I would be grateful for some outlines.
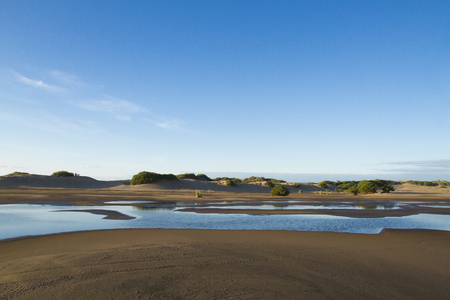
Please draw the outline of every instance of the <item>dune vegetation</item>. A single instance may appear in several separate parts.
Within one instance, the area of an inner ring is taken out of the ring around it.
[[[21,176],[26,176],[31,174],[24,172],[17,172],[18,171],[5,175],[4,176],[4,177],[8,177]]]
[[[58,171],[53,173],[52,172],[51,176],[56,177],[72,177],[77,176],[79,175],[71,172],[65,171]]]
[[[276,185],[271,191],[271,196],[288,196],[290,193],[290,191],[285,187],[281,185]]]

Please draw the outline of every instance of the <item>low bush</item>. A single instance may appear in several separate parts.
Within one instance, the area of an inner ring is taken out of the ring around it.
[[[352,187],[357,185],[357,183],[355,182],[345,182],[338,185],[338,187],[342,189],[346,190]]]
[[[355,196],[359,194],[359,190],[357,186],[356,185],[352,185],[348,188],[347,188],[346,192],[351,194],[355,195]]]
[[[265,186],[270,187],[274,187],[275,186],[273,182],[271,181],[265,181],[264,184]]]
[[[199,191],[195,191],[195,196],[196,198],[200,198],[203,197],[202,193]]]
[[[236,186],[236,182],[232,180],[226,180],[225,183],[226,186]]]
[[[385,185],[391,185],[395,182],[388,180],[374,179],[376,180],[372,180],[370,181],[377,185],[378,188],[382,188]]]
[[[394,187],[393,186],[389,184],[386,184],[381,187],[383,188],[381,188],[383,193],[390,193],[391,191],[395,191]]]
[[[184,173],[186,174],[181,174],[175,176],[179,179],[198,179],[196,175],[193,173]]]
[[[362,194],[367,194],[376,193],[377,189],[377,185],[371,181],[364,180],[360,182],[359,181],[358,187],[359,193]]]
[[[155,182],[158,178],[158,173],[143,171],[133,176],[130,182],[132,186],[133,185],[137,185]]]
[[[198,179],[207,181],[211,181],[213,180],[206,175],[204,174],[198,174],[197,177]]]
[[[261,177],[252,176],[247,178],[246,178],[242,180],[242,183],[247,183],[260,182],[264,182],[269,181],[273,183],[274,184],[280,183],[284,183],[287,181],[277,179]]]
[[[328,189],[328,186],[326,182],[321,182],[317,185],[322,188]]]
[[[170,180],[178,180],[178,178],[173,174],[157,174],[158,176],[157,180],[163,179]]]
[[[271,191],[271,196],[288,196],[290,193],[290,191],[285,187],[281,185],[276,185]]]
[[[419,181],[412,180],[408,181],[408,183],[416,185],[427,186],[433,186],[437,185],[436,183],[429,181]]]
[[[29,173],[23,172],[17,172],[18,171],[11,173],[3,176],[6,177],[10,177],[19,176],[23,176],[30,175]]]
[[[293,183],[292,186],[298,188],[300,187],[300,184],[298,183]]]
[[[322,182],[318,184],[322,184],[323,183],[327,185],[335,185],[336,183],[332,181],[328,180],[324,180],[326,181],[322,181]]]
[[[70,172],[64,171],[58,171],[53,173],[52,172],[51,176],[56,177],[71,177],[75,176],[75,174]]]
[[[440,188],[448,188],[446,187],[450,186],[450,182],[446,181],[444,181],[438,180],[438,185],[439,183]]]
[[[152,172],[143,171],[133,176],[130,182],[131,185],[135,185],[151,183],[155,182],[155,181],[164,179],[167,180],[176,180],[178,179],[175,175],[171,174],[160,174]]]
[[[242,180],[238,178],[221,177],[220,177],[216,177],[218,178],[214,178],[213,181],[223,181],[230,180],[236,183],[242,183]]]

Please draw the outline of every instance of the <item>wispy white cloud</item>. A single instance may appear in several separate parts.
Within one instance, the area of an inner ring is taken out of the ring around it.
[[[131,120],[130,114],[142,112],[146,112],[146,109],[134,103],[124,100],[108,96],[107,95],[106,100],[96,100],[80,101],[74,102],[75,105],[85,110],[101,112],[108,113],[114,115],[117,119],[125,121]]]
[[[182,128],[185,124],[185,122],[184,121],[175,119],[171,120],[166,119],[162,121],[158,121],[154,122],[155,125],[161,128],[168,129],[177,129]]]
[[[46,83],[41,80],[39,80],[31,79],[13,71],[11,73],[16,80],[17,81],[23,84],[36,88],[44,90],[48,92],[61,92],[65,91],[65,89],[57,86]]]
[[[63,71],[55,70],[51,70],[50,73],[51,77],[60,83],[66,86],[71,86],[80,87],[85,86],[85,83],[80,79],[76,76]]]

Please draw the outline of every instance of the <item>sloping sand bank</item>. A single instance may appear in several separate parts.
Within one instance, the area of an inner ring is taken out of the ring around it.
[[[178,230],[144,229],[140,230],[116,230],[70,233],[0,242],[0,299],[145,299],[149,298],[212,299],[232,298],[239,299],[450,299],[450,256],[450,232],[430,231],[388,231],[378,235],[368,235],[314,232]]]

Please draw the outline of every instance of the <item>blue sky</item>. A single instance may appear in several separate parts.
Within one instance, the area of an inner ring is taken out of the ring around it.
[[[43,174],[66,170],[101,179],[125,179],[143,170],[165,173],[195,172],[217,175],[272,175],[292,180],[353,179],[373,176],[390,179],[450,180],[450,1],[110,1],[0,1],[0,175],[15,171]]]

